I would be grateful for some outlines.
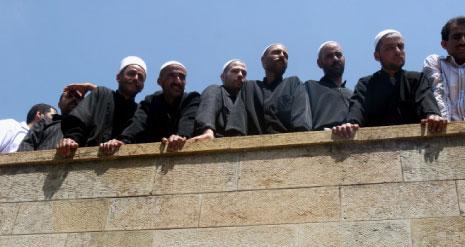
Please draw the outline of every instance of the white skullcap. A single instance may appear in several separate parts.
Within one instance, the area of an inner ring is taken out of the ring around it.
[[[238,59],[232,59],[228,61],[223,65],[223,67],[222,71],[224,72],[225,70],[231,63],[236,62],[244,63],[242,60]]]
[[[374,45],[376,51],[376,47],[377,47],[380,40],[387,35],[392,34],[396,34],[402,37],[401,33],[399,31],[392,29],[387,29],[380,32],[375,36],[375,40]]]
[[[267,51],[270,47],[280,45],[284,47],[284,45],[280,43],[273,43],[271,44],[266,47],[265,48],[262,53],[262,56],[264,56]]]
[[[147,68],[145,63],[140,57],[134,56],[127,56],[121,60],[121,63],[119,71],[120,73],[126,66],[131,65],[137,65],[143,68],[146,73],[147,73]]]
[[[319,58],[319,56],[321,51],[323,47],[324,47],[329,44],[334,44],[338,45],[340,44],[335,41],[327,41],[323,43],[319,46],[317,53]]]
[[[178,65],[182,67],[186,70],[187,70],[185,66],[181,63],[177,61],[173,60],[166,62],[165,63],[161,65],[160,70],[160,72],[165,68],[171,65]]]

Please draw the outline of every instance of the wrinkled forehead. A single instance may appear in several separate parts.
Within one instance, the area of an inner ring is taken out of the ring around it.
[[[396,33],[392,33],[384,36],[380,41],[380,46],[382,46],[388,44],[400,43],[404,43],[404,39],[403,38],[400,34]]]
[[[267,49],[264,54],[265,55],[267,55],[274,51],[278,50],[282,50],[283,51],[288,52],[287,46],[286,48],[284,45],[280,44],[274,44],[267,48]]]
[[[231,71],[230,70],[238,68],[238,69],[242,69],[246,70],[246,67],[245,63],[244,63],[240,61],[233,61],[235,62],[232,62],[228,65],[227,70],[227,71]]]
[[[135,70],[145,73],[145,72],[144,68],[139,65],[135,64],[131,64],[127,66],[126,65],[125,70]]]
[[[337,51],[341,52],[343,51],[341,46],[337,43],[333,42],[334,43],[329,43],[323,46],[321,50],[321,53],[325,54],[326,53],[330,53],[337,52]]]

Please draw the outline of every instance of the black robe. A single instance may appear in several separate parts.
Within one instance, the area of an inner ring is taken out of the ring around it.
[[[55,149],[59,140],[61,139],[63,135],[61,129],[61,123],[62,115],[54,114],[52,120],[43,119],[38,122],[32,126],[18,148],[18,152],[25,151],[44,150]]]
[[[201,101],[197,112],[195,124],[196,128],[196,134],[201,134],[207,129],[212,129],[214,132],[216,137],[221,137],[225,136],[225,131],[227,122],[235,100],[237,95],[231,95],[223,86],[215,85],[211,85],[205,89],[202,93],[201,97]]]
[[[348,122],[358,124],[361,126],[380,126],[419,123],[421,119],[425,118],[429,115],[434,114],[440,115],[437,104],[433,96],[430,84],[423,73],[400,70],[393,78],[395,83],[391,82],[390,75],[384,71],[380,70],[372,75],[361,78],[357,84],[350,103]]]
[[[350,97],[352,96],[352,91],[346,88],[345,87],[345,82],[338,88],[335,83],[326,77],[322,77],[319,82],[310,80],[304,83],[309,99],[312,115],[313,130],[322,130],[325,128],[330,128],[347,122],[347,117],[349,110]]]
[[[293,76],[285,79],[279,79],[268,85],[263,81],[246,81],[243,86],[234,105],[226,128],[227,135],[251,135],[306,131],[311,130],[312,126],[311,113],[309,105],[308,98],[303,85],[298,77]]]
[[[132,99],[126,100],[119,92],[103,87],[97,87],[74,108],[69,115],[62,120],[62,129],[64,138],[70,138],[78,142],[80,146],[97,146],[101,143],[105,142],[117,137],[124,128],[128,126],[129,122],[137,108],[137,103]]]
[[[194,130],[194,123],[196,114],[200,101],[200,96],[197,92],[185,93],[179,101],[176,107],[170,107],[168,103],[165,101],[163,92],[159,91],[147,96],[140,104],[129,125],[118,138],[120,140],[126,143],[136,143],[159,142],[163,137],[167,138],[173,134],[186,137],[192,137]]]

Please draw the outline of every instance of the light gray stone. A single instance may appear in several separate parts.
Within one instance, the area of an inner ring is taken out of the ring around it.
[[[392,219],[398,219],[428,217],[454,216],[459,214],[457,195],[454,181],[439,181],[436,182],[402,183],[351,186],[341,187],[342,213],[343,219],[348,220],[369,220]]]

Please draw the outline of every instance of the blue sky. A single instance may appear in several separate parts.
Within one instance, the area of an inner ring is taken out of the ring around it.
[[[160,88],[155,83],[160,65],[169,60],[179,60],[188,67],[187,90],[201,92],[207,85],[220,83],[219,76],[224,62],[232,58],[241,58],[248,64],[248,79],[261,79],[264,74],[259,60],[263,48],[272,42],[281,42],[289,48],[289,65],[285,76],[298,75],[302,81],[321,78],[322,73],[316,64],[317,49],[323,41],[336,40],[342,44],[346,58],[346,71],[344,77],[349,88],[353,88],[358,79],[379,69],[379,65],[373,58],[373,39],[378,32],[387,28],[393,28],[402,32],[406,41],[407,62],[405,68],[409,70],[420,70],[425,57],[431,53],[445,54],[440,45],[440,29],[449,18],[465,14],[465,4],[460,0],[424,1],[393,0],[389,1],[347,0],[289,0],[283,1],[261,0],[237,0],[233,1],[213,0],[175,0],[165,1],[135,0],[131,1],[117,0],[106,1],[88,0],[71,1],[45,0],[0,0],[0,71],[1,75],[0,106],[0,119],[11,118],[23,121],[30,106],[41,101],[56,106],[60,93],[65,85],[74,82],[90,81],[113,89],[117,87],[115,76],[121,59],[128,55],[138,55],[147,62],[148,74],[144,90],[137,96],[137,102]]]

